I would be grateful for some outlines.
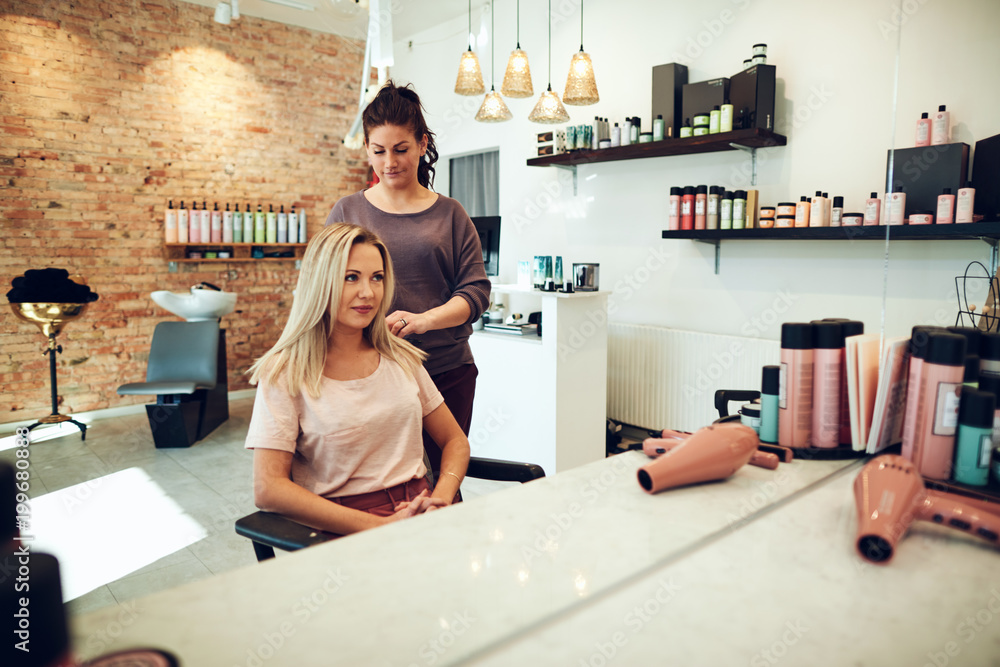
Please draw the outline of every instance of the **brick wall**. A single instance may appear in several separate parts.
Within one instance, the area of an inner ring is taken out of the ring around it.
[[[61,334],[58,374],[61,413],[68,414],[150,400],[143,397],[117,397],[118,384],[144,380],[146,357],[155,323],[176,318],[153,304],[148,294],[157,288],[181,291],[204,280],[239,294],[236,312],[222,319],[228,333],[229,389],[248,387],[243,371],[279,337],[298,274],[292,262],[246,263],[180,263],[178,273],[169,273],[163,250],[163,211],[169,201],[227,202],[295,205],[307,211],[310,235],[316,232],[337,199],[363,187],[367,169],[363,152],[346,150],[340,143],[355,114],[363,43],[245,16],[228,26],[214,24],[212,9],[173,0],[87,0],[71,3],[48,0],[19,0],[0,13],[0,274],[5,293],[12,279],[30,268],[59,267],[82,275],[101,298]],[[0,319],[0,423],[36,418],[50,413],[48,365],[42,333],[7,312]]]

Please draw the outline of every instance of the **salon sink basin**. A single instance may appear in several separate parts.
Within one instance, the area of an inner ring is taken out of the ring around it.
[[[237,294],[194,286],[188,292],[172,292],[164,290],[155,291],[151,293],[151,298],[157,305],[190,322],[216,320],[234,311]]]

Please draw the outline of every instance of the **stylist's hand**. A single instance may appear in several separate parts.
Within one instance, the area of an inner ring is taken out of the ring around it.
[[[398,310],[391,313],[386,317],[386,321],[391,333],[401,338],[407,336],[415,334],[422,334],[431,329],[431,318],[425,313],[414,313],[406,311]]]
[[[426,491],[423,491],[410,502],[403,502],[396,505],[395,509],[397,512],[407,508],[418,514],[449,505],[448,501],[428,495]]]

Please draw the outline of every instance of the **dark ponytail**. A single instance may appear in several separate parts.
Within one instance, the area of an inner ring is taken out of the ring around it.
[[[427,137],[427,147],[418,167],[418,182],[429,189],[433,183],[435,172],[434,165],[438,159],[438,154],[434,140],[434,133],[430,131],[424,118],[422,105],[418,96],[410,83],[405,86],[396,86],[390,79],[379,91],[375,98],[364,110],[362,116],[365,143],[368,144],[370,131],[387,124],[410,129],[419,143],[423,137]]]

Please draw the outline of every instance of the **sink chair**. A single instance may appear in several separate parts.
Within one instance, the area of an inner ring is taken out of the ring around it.
[[[279,514],[263,511],[258,511],[235,521],[236,533],[251,540],[258,562],[275,557],[274,547],[287,551],[293,551],[336,539],[342,536],[305,526]],[[537,464],[514,462],[476,457],[471,457],[469,463],[466,476],[484,480],[525,483],[545,476],[543,469]],[[429,479],[432,487],[434,479]]]
[[[118,395],[157,395],[156,403],[145,406],[156,448],[170,448],[189,447],[206,436],[228,419],[228,390],[224,330],[220,329],[218,321],[182,322],[170,321],[157,324],[150,347],[146,381],[121,385],[117,390]]]

